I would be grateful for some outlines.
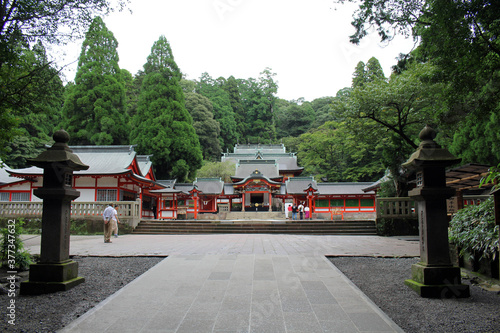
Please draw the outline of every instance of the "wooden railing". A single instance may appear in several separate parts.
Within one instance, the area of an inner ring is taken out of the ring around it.
[[[417,213],[415,207],[415,201],[408,197],[397,197],[395,198],[376,198],[376,204],[377,218],[417,218]]]
[[[14,218],[18,218],[22,217],[27,218],[42,218],[43,202],[0,202],[0,217]],[[102,214],[108,203],[109,202],[71,202],[71,219],[102,219]],[[118,214],[120,218],[126,220],[130,224],[137,224],[140,218],[140,203],[137,201],[121,201],[117,203],[118,205]]]

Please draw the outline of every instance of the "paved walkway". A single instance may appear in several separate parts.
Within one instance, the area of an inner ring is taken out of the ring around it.
[[[113,244],[104,244],[102,236],[77,236],[71,238],[71,255],[170,255],[166,259],[101,303],[65,328],[61,332],[268,332],[276,333],[283,332],[403,332],[400,328],[377,307],[332,264],[324,255],[418,256],[418,242],[372,236],[351,236],[249,235],[185,235],[167,236],[126,235],[113,240]],[[33,253],[39,252],[39,238],[27,238],[25,245]]]

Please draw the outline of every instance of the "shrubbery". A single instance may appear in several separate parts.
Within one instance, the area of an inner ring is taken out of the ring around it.
[[[24,245],[20,237],[20,235],[24,233],[23,226],[24,222],[23,219],[17,219],[14,224],[10,224],[5,228],[0,229],[1,234],[2,236],[0,246],[0,265],[7,264],[10,270],[14,270],[16,268],[23,270],[27,270],[32,262],[31,255],[24,249]]]
[[[481,257],[494,260],[496,256],[499,243],[499,226],[495,226],[495,218],[494,213],[493,198],[490,198],[479,205],[472,205],[458,211],[454,216],[450,224],[449,237],[450,243],[454,244],[461,249],[460,256],[466,253],[475,254]]]

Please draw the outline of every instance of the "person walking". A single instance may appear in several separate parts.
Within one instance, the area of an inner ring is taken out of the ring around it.
[[[116,208],[118,208],[118,205],[114,205],[114,208],[111,204],[104,210],[103,214],[104,226],[104,242],[107,243],[111,243],[110,237],[111,238],[112,231],[116,228],[117,231],[117,225],[115,224],[119,223],[117,216],[117,212]]]

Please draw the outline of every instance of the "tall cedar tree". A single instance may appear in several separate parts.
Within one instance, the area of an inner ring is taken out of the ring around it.
[[[193,126],[193,120],[185,106],[184,95],[180,83],[182,75],[174,59],[170,45],[163,35],[153,45],[144,68],[145,73],[137,106],[137,112],[133,119],[133,129],[131,134],[132,142],[138,145],[138,151],[143,154],[153,154],[152,159],[156,168],[156,175],[160,178],[176,178],[179,182],[195,178],[195,171],[202,165],[202,152],[198,137]]]
[[[118,64],[118,55],[117,51],[118,43],[111,31],[109,31],[100,17],[96,17],[92,23],[82,45],[82,49],[79,60],[75,83],[68,91],[63,110],[63,125],[71,136],[71,143],[81,145],[93,144],[97,145],[128,144],[129,129],[125,98],[125,83]]]

